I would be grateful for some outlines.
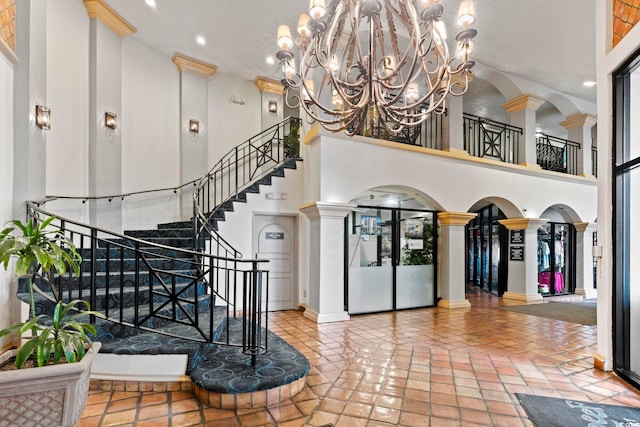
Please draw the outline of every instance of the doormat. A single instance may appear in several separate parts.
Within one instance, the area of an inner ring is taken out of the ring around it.
[[[640,427],[640,408],[584,402],[558,398],[543,397],[516,393],[517,397],[534,426],[539,427],[584,427],[605,425],[610,426]]]
[[[499,307],[500,309],[541,317],[592,326],[596,325],[597,311],[596,299],[591,300],[586,300],[582,302],[551,302],[545,303],[524,305]]]

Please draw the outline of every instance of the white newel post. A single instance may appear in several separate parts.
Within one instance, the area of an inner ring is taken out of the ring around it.
[[[537,235],[537,231],[540,226],[548,222],[548,219],[536,218],[514,218],[498,221],[509,230],[510,236],[510,246],[509,244],[510,256],[512,250],[519,252],[517,246],[523,246],[524,253],[519,256],[510,257],[509,262],[507,292],[503,293],[503,298],[528,302],[541,302],[544,297],[538,292]],[[511,243],[512,230],[521,230],[524,234],[524,243]]]
[[[356,205],[350,204],[336,204],[317,201],[300,207],[300,211],[306,215],[309,220],[309,237],[308,258],[309,305],[305,311],[304,316],[320,323],[349,320],[349,314],[345,311],[344,278],[344,218],[355,209]]]
[[[465,290],[466,286],[465,279],[465,226],[478,214],[463,212],[439,212],[438,217],[440,228],[440,238],[441,242],[440,255],[440,271],[439,278],[441,299],[438,303],[438,307],[451,308],[465,308],[470,307],[470,303],[465,297]]]

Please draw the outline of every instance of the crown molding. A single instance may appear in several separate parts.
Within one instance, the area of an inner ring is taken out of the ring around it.
[[[177,67],[181,72],[186,71],[207,78],[213,75],[217,70],[216,66],[181,54],[176,52],[173,56],[172,60]]]
[[[136,32],[136,28],[129,23],[116,12],[103,0],[83,0],[88,13],[89,17],[97,19],[109,28],[115,33],[122,38],[127,36]]]
[[[284,91],[284,88],[281,82],[277,80],[265,77],[257,77],[255,81],[256,86],[258,87],[261,92],[267,92],[279,95],[282,95]]]

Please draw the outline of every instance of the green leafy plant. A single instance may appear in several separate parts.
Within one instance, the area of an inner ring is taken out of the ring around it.
[[[5,228],[0,234],[0,262],[6,271],[12,258],[16,258],[16,274],[20,276],[26,275],[29,296],[30,318],[35,317],[35,301],[33,291],[33,281],[36,274],[41,270],[49,272],[53,267],[58,274],[65,274],[67,266],[71,267],[75,276],[79,274],[82,259],[71,240],[66,237],[60,230],[49,226],[56,217],[50,217],[43,221],[30,217],[26,224],[17,219],[9,222],[10,226]]]
[[[93,325],[79,321],[80,316],[94,315],[100,317],[105,317],[101,314],[90,310],[90,304],[81,300],[76,300],[66,303],[58,301],[51,316],[42,314],[35,316],[34,279],[37,273],[42,271],[50,274],[52,269],[62,276],[70,267],[76,277],[79,273],[82,259],[73,242],[51,224],[55,217],[49,217],[42,222],[37,215],[28,219],[26,223],[17,220],[9,221],[10,225],[0,232],[0,262],[6,271],[12,258],[16,260],[15,269],[18,276],[26,276],[29,295],[30,319],[0,331],[0,337],[15,333],[19,334],[24,341],[18,350],[16,356],[16,368],[21,368],[27,359],[33,358],[37,366],[46,366],[51,358],[56,365],[63,359],[70,363],[80,361],[85,354],[85,346],[91,342],[90,334],[95,335],[96,331]],[[22,337],[27,331],[31,331],[31,337]],[[58,299],[55,288],[52,286],[53,295]],[[79,311],[83,304],[87,311]]]
[[[403,265],[425,265],[433,263],[433,226],[429,221],[423,220],[422,223],[422,233],[423,249],[409,249],[408,243],[403,247],[402,262]]]
[[[38,333],[27,339],[18,349],[15,362],[18,369],[22,368],[27,359],[33,356],[35,363],[38,367],[46,366],[51,358],[54,364],[58,364],[64,358],[69,363],[77,362],[85,356],[85,345],[92,343],[89,334],[96,335],[96,328],[88,323],[81,323],[80,319],[92,315],[103,317],[100,313],[90,311],[90,304],[81,300],[74,300],[66,304],[61,301],[57,302],[52,316],[40,315],[31,318],[26,322],[20,323],[0,331],[0,337],[15,332],[21,335],[34,330]],[[78,312],[76,306],[84,304],[87,311]]]
[[[285,157],[292,157],[300,153],[300,137],[299,132],[300,128],[300,124],[299,120],[292,119],[290,122],[290,127],[289,132],[284,138],[284,151]]]

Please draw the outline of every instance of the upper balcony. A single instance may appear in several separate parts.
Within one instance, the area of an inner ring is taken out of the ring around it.
[[[552,102],[532,94],[521,94],[509,100],[495,87],[486,80],[477,79],[471,82],[469,91],[461,97],[450,97],[447,101],[447,111],[442,115],[432,115],[418,128],[406,129],[399,135],[389,135],[382,126],[374,131],[364,132],[362,135],[439,150],[463,150],[471,156],[501,162],[531,167],[535,165],[544,170],[579,176],[597,176],[597,144],[594,136],[596,121],[594,116],[580,111],[591,109],[578,101],[567,99],[558,94],[548,95]]]

